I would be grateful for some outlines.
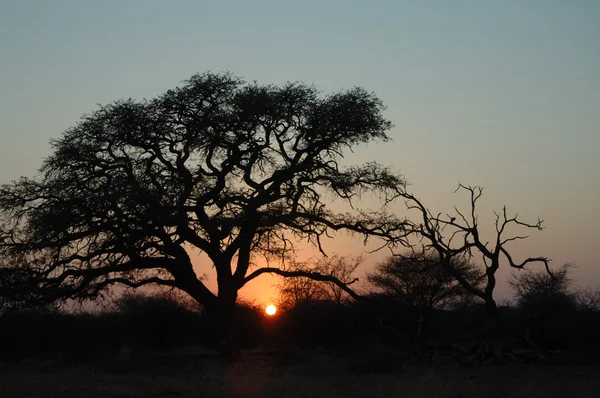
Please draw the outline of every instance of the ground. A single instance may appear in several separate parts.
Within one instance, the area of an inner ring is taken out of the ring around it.
[[[243,352],[236,360],[226,361],[213,353],[196,348],[182,351],[158,354],[131,352],[127,350],[114,354],[83,361],[64,358],[47,360],[25,360],[17,364],[0,363],[0,397],[91,397],[287,397],[387,397],[400,396],[404,398],[421,397],[545,397],[600,397],[600,367],[551,366],[529,366],[519,365],[464,368],[451,366],[437,367],[403,366],[391,372],[377,373],[365,369],[359,358],[349,359],[331,353],[299,351],[278,353],[263,350]]]

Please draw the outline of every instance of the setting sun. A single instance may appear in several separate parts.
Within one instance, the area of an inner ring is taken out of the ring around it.
[[[265,311],[267,315],[271,316],[275,314],[277,310],[275,306],[272,304],[271,304],[267,306]]]

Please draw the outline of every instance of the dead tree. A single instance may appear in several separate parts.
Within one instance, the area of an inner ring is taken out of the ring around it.
[[[514,260],[507,247],[510,242],[526,239],[528,235],[521,235],[505,236],[507,227],[513,225],[528,229],[543,230],[542,220],[532,223],[524,222],[518,219],[518,215],[509,216],[505,205],[500,213],[495,212],[495,238],[492,242],[483,241],[479,226],[476,205],[483,192],[481,187],[473,187],[460,184],[455,192],[462,190],[468,192],[470,196],[470,213],[463,213],[454,206],[455,215],[434,213],[429,209],[415,196],[407,192],[403,193],[408,209],[418,212],[419,216],[416,221],[406,220],[408,227],[419,241],[418,245],[411,245],[414,251],[434,251],[439,259],[439,265],[454,277],[463,287],[466,291],[484,301],[487,313],[493,318],[497,318],[497,306],[493,296],[497,281],[496,273],[504,260],[510,268],[523,269],[529,264],[536,263],[542,263],[550,275],[549,260],[545,257],[530,257],[518,263]],[[471,282],[456,265],[460,263],[455,260],[465,257],[470,258],[481,258],[484,268],[484,282],[481,287]]]

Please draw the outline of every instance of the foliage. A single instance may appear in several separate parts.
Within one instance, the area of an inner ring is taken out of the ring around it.
[[[0,314],[15,311],[19,312],[28,311],[53,311],[57,309],[57,303],[44,301],[40,302],[36,300],[37,288],[35,284],[36,278],[36,272],[31,265],[40,263],[41,262],[22,253],[18,253],[13,255],[0,256]]]

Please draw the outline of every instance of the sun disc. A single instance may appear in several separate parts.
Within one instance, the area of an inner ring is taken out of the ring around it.
[[[275,306],[272,304],[271,304],[267,306],[265,310],[267,315],[271,316],[275,314],[277,310]]]

